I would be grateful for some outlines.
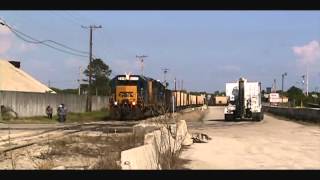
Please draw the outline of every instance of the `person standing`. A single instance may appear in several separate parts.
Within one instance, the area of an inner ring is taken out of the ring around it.
[[[63,108],[62,104],[60,104],[57,109],[58,120],[59,122],[63,122],[63,115],[64,111],[63,113]]]
[[[65,122],[67,117],[67,108],[63,103],[62,106],[62,110],[63,108],[62,112],[63,122]]]
[[[51,106],[49,104],[46,109],[46,113],[48,118],[51,119],[52,119],[53,110]]]

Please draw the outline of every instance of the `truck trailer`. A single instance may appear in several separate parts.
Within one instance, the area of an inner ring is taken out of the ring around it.
[[[249,118],[256,121],[260,121],[263,120],[264,116],[262,109],[261,96],[261,82],[249,82],[244,78],[240,78],[237,82],[233,83],[226,83],[226,96],[228,97],[228,101],[227,105],[224,110],[225,121],[231,121],[239,119],[245,119]]]

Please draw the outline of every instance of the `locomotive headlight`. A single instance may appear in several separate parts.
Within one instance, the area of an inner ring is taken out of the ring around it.
[[[136,101],[135,103],[133,100],[132,105],[136,105]]]
[[[117,101],[116,102],[115,100],[114,105],[117,105]]]

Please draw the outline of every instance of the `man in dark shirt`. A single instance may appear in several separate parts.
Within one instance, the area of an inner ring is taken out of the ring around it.
[[[46,113],[48,118],[51,119],[52,119],[53,108],[52,110],[52,108],[49,104],[46,109]]]

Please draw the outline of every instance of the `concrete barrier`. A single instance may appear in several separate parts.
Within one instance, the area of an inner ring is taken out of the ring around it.
[[[281,107],[267,106],[263,106],[263,110],[266,112],[267,112],[280,116],[286,117],[292,119],[308,121],[313,122],[320,122],[320,110],[307,108],[295,108]]]
[[[180,120],[177,124],[176,130],[177,128],[176,136],[177,144],[180,145],[189,145],[193,144],[192,136],[189,134],[187,129],[187,125],[185,121],[186,120]]]
[[[53,113],[55,116],[57,107],[60,103],[64,103],[68,109],[69,112],[86,112],[86,102],[87,98],[85,95],[65,94],[36,93],[28,92],[3,91],[0,91],[0,105],[3,105],[9,107],[18,114],[19,117],[42,116],[46,115],[45,113],[45,109],[49,104],[53,109]],[[109,102],[109,98],[105,96],[92,96],[92,110],[97,111],[103,108],[108,108]]]
[[[133,126],[133,133],[136,134],[146,134],[153,131],[157,130],[161,128],[159,125],[160,124],[154,123],[147,123],[144,122],[140,123],[136,125]]]
[[[144,145],[142,146],[127,150],[121,152],[121,165],[122,169],[161,169],[159,162],[160,155],[165,153],[169,151],[171,152],[175,152],[181,149],[182,145],[190,145],[192,140],[190,135],[187,130],[187,126],[185,120],[179,120],[176,125],[174,124],[170,125],[170,128],[167,128],[166,126],[158,124],[150,124],[150,127],[146,124],[137,125],[136,128],[137,130],[134,132],[142,132],[139,128],[143,127],[147,129],[157,128],[159,130],[154,130],[146,134],[144,138]],[[175,127],[176,129],[172,131]]]
[[[146,169],[144,170],[151,169],[158,169],[160,168],[158,164],[158,156],[153,144],[147,144],[141,146],[124,151],[121,152],[121,166],[123,170],[127,170]]]

